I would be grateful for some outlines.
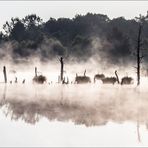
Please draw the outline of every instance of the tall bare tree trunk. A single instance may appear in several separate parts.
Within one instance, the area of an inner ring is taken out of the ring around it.
[[[140,23],[138,33],[137,47],[137,85],[140,85],[140,68],[141,60],[142,58],[140,54],[141,40],[141,34],[142,26]]]
[[[64,66],[63,57],[60,58],[61,67],[61,71],[60,76],[61,82],[63,82],[63,78]]]
[[[6,67],[5,66],[3,67],[4,79],[5,83],[7,83],[7,78]]]
[[[84,76],[86,76],[86,69],[84,72]]]
[[[35,67],[35,77],[37,77],[37,67]]]

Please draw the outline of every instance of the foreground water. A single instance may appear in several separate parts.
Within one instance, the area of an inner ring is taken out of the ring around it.
[[[18,84],[8,85],[0,84],[0,107],[1,105],[0,114],[0,129],[1,133],[0,138],[0,146],[148,146],[147,137],[148,139],[148,100],[147,96],[148,92],[148,88],[145,84],[138,88],[133,85],[129,86],[92,84],[84,85],[63,85],[55,84],[51,85],[45,84],[46,85]]]

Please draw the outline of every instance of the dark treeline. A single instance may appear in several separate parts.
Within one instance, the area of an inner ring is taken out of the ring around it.
[[[110,63],[116,63],[120,64],[129,62],[135,60],[134,54],[136,51],[136,43],[138,32],[138,23],[135,19],[127,20],[123,17],[116,18],[111,20],[107,15],[87,13],[86,15],[76,15],[73,19],[65,18],[61,18],[57,19],[51,18],[46,22],[43,22],[41,18],[35,14],[29,15],[22,19],[16,18],[12,18],[11,21],[7,22],[3,25],[3,30],[0,34],[0,58],[5,58],[10,53],[15,62],[17,62],[17,59],[25,59],[31,56],[38,56],[42,61],[51,60],[57,56],[63,56],[67,59],[73,59],[80,60],[84,61],[93,56],[97,59],[98,56],[100,60],[104,60]],[[143,43],[143,50],[146,54],[148,45],[148,21],[143,20],[143,29],[142,33]],[[145,55],[145,62],[148,63],[148,57]]]

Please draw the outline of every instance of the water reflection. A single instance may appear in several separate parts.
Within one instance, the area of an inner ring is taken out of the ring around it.
[[[54,100],[50,100],[50,101],[42,99],[37,101],[31,101],[27,102],[22,100],[10,99],[9,100],[5,100],[2,104],[1,102],[1,106],[4,106],[5,108],[4,112],[6,116],[9,115],[11,116],[11,119],[16,120],[21,119],[28,123],[32,123],[33,124],[37,122],[38,122],[41,117],[45,117],[49,119],[50,120],[54,120],[65,121],[72,120],[74,123],[79,124],[84,124],[87,126],[95,125],[104,124],[107,122],[107,115],[108,117],[110,113],[108,111],[104,111],[103,108],[98,111],[100,112],[99,114],[97,109],[92,107],[93,106],[85,106],[76,102],[74,103],[70,103],[69,101],[63,100],[62,99],[59,101]],[[101,117],[102,118],[96,118],[97,115]]]
[[[141,141],[140,125],[145,124],[148,130],[148,110],[147,87],[137,88],[134,86],[105,85],[99,86],[101,85],[51,85],[53,86],[45,85],[17,85],[0,85],[1,92],[0,93],[0,107],[6,117],[8,116],[12,118],[10,119],[15,121],[22,120],[27,123],[34,124],[40,121],[40,119],[44,117],[50,121],[56,121],[54,120],[65,122],[71,121],[72,122],[79,125],[84,125],[88,127],[93,126],[98,126],[105,125],[109,122],[120,123],[128,122],[132,122],[137,124],[137,138],[140,143]]]
[[[131,121],[137,123],[137,132],[139,128],[139,124],[144,124],[148,125],[148,101],[145,92],[141,92],[133,87],[134,88],[107,85],[100,88],[96,85],[96,86],[87,85],[89,86],[77,85],[76,87],[70,86],[55,86],[50,90],[48,89],[52,86],[33,86],[29,88],[28,87],[22,88],[22,86],[17,85],[12,87],[5,85],[3,88],[3,94],[1,94],[0,106],[3,108],[3,111],[6,116],[10,115],[12,120],[17,120],[21,119],[28,123],[34,124],[39,121],[43,116],[50,120],[56,120],[65,122],[70,120],[76,124],[83,124],[87,126],[104,125],[108,122],[111,121],[119,123],[123,123],[125,121]],[[21,91],[22,93],[19,95],[16,93]],[[44,89],[44,92],[41,91],[41,88]],[[47,94],[43,94],[46,90]],[[57,91],[53,92],[53,89]],[[139,138],[140,141],[140,135]]]

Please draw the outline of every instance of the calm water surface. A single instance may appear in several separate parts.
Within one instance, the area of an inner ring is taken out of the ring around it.
[[[148,95],[148,86],[143,86],[138,89],[135,85],[130,86],[90,84],[88,85],[59,85],[57,84],[49,85],[15,84],[9,85],[0,84],[0,132],[1,130],[0,138],[0,146],[148,146]]]

